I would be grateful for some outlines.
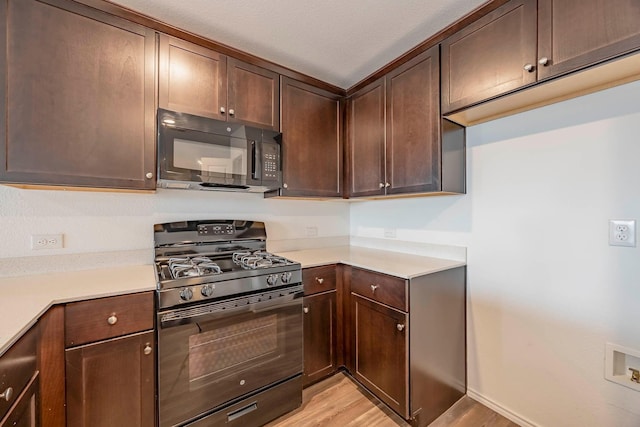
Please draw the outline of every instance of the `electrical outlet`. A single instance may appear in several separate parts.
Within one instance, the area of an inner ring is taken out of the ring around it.
[[[317,237],[318,235],[318,227],[312,226],[308,226],[310,227],[306,227],[306,236],[309,237]]]
[[[63,249],[63,234],[40,234],[38,235],[31,235],[31,250],[50,249]]]
[[[614,246],[622,246],[635,247],[636,236],[635,229],[635,220],[609,220],[609,245]]]
[[[396,229],[394,228],[385,228],[384,231],[384,237],[387,238],[396,238],[397,236]]]

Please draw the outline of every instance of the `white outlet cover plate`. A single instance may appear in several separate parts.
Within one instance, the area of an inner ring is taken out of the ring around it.
[[[636,239],[635,220],[609,220],[609,245],[614,246],[636,247]]]
[[[64,247],[63,240],[63,234],[35,234],[31,236],[31,250],[52,249],[61,249]]]

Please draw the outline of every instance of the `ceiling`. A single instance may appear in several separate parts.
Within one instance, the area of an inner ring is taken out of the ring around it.
[[[169,24],[306,74],[345,89],[350,87],[485,2],[484,0],[232,0],[111,0],[114,2]]]

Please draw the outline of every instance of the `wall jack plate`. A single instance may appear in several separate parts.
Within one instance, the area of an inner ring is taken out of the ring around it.
[[[635,220],[609,220],[609,245],[614,246],[619,246],[636,247],[636,239]]]

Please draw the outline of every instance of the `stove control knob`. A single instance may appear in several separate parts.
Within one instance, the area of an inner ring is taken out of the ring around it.
[[[282,283],[286,284],[290,282],[292,275],[292,273],[290,272],[284,272],[283,274],[282,272],[281,279]]]
[[[267,276],[267,282],[268,286],[274,286],[277,284],[279,277],[277,274],[271,274]]]
[[[188,301],[192,299],[193,295],[193,291],[191,288],[187,287],[188,288],[183,288],[180,292],[180,298],[185,301]]]
[[[215,285],[205,285],[201,288],[201,292],[202,296],[207,297],[209,297],[213,295],[215,287],[213,286]]]

